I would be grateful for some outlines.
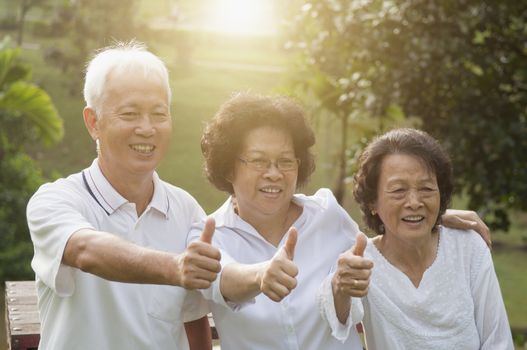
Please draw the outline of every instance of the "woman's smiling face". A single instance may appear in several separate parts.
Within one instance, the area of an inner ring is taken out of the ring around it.
[[[393,154],[383,157],[377,189],[377,200],[372,208],[377,212],[385,227],[385,235],[393,235],[401,239],[421,238],[426,235],[430,235],[438,217],[440,206],[440,194],[435,174],[429,169],[421,159],[405,154]]]
[[[245,221],[250,222],[254,219],[270,218],[288,208],[295,192],[297,183],[298,169],[280,171],[276,166],[276,161],[288,159],[294,161],[296,160],[292,137],[286,131],[268,126],[264,126],[253,129],[246,135],[237,159],[235,163],[231,180],[238,207],[238,213]],[[269,160],[272,164],[266,169],[259,171],[252,168],[244,162],[249,161],[262,160]]]

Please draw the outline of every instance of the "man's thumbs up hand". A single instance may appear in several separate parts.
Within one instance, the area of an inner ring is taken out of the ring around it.
[[[213,218],[208,218],[205,223],[203,230],[199,239],[190,243],[183,253],[177,256],[176,263],[179,280],[178,285],[188,289],[205,289],[209,287],[213,281],[217,278],[217,274],[221,271],[221,263],[220,265],[221,254],[219,250],[212,245],[212,239],[215,229],[215,222]]]

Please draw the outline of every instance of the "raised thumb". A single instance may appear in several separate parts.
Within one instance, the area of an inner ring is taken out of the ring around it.
[[[355,244],[352,248],[352,253],[357,256],[362,256],[364,255],[364,251],[366,247],[367,243],[367,237],[364,233],[360,232],[357,235]]]
[[[296,228],[292,227],[288,230],[288,235],[287,240],[284,245],[284,250],[286,253],[289,259],[293,260],[294,256],[295,249],[297,241],[297,236],[298,234]]]
[[[211,244],[213,235],[215,230],[215,220],[210,217],[206,219],[205,225],[200,237],[200,241],[210,244]]]

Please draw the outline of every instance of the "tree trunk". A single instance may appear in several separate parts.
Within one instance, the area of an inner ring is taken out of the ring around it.
[[[30,7],[29,0],[22,0],[20,7],[20,12],[18,24],[17,39],[17,43],[19,47],[21,46],[23,42],[23,38],[25,22],[25,17]]]
[[[339,167],[336,186],[333,192],[339,204],[342,204],[345,196],[346,187],[345,186],[345,181],[347,174],[347,169],[346,165],[347,161],[346,150],[347,152],[348,126],[348,122],[349,114],[345,112],[341,114],[341,145],[339,154],[338,167]]]

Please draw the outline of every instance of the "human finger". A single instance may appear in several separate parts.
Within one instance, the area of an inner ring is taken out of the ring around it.
[[[361,232],[359,232],[356,239],[355,245],[351,249],[353,254],[357,256],[361,256],[361,258],[364,254],[365,249],[367,245],[367,238],[365,234]]]
[[[283,247],[284,250],[287,256],[290,260],[293,260],[294,258],[295,249],[297,241],[297,236],[298,234],[296,228],[292,227],[288,230],[287,237],[287,239]]]
[[[213,235],[215,230],[215,220],[211,217],[210,217],[206,219],[205,225],[200,237],[200,241],[206,243],[211,244]]]

